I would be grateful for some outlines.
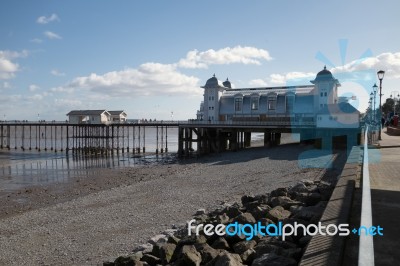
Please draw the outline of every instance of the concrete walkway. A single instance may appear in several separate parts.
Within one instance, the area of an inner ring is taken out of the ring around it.
[[[371,188],[372,214],[372,222],[375,226],[380,225],[383,229],[383,236],[374,236],[374,245],[375,265],[399,265],[400,259],[400,221],[400,136],[391,136],[386,133],[386,128],[381,133],[382,140],[379,143],[379,150],[370,149],[369,152],[370,163],[369,168]]]

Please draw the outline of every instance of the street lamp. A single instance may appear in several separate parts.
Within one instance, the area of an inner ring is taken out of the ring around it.
[[[373,107],[374,117],[374,122],[376,122],[376,96],[378,85],[377,87],[376,82],[373,87],[374,103],[373,101],[374,105]]]
[[[380,104],[379,108],[380,112],[380,117],[382,121],[382,105],[381,101],[382,97],[382,81],[384,77],[385,71],[381,70],[377,72],[377,75],[380,82],[380,87],[379,85],[380,91],[380,95],[379,93],[380,99]],[[380,128],[378,138],[378,140],[382,140],[381,135],[382,126],[382,122],[380,120]]]
[[[370,97],[368,104],[369,104],[369,108],[368,106],[369,112],[369,117],[371,122],[372,120],[372,97]]]

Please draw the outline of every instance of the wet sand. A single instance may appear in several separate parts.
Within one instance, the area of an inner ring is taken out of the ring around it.
[[[242,195],[265,193],[279,187],[291,185],[302,179],[334,179],[340,173],[343,159],[338,162],[330,172],[320,169],[304,169],[299,166],[298,159],[300,154],[313,147],[291,144],[268,149],[256,148],[212,155],[199,159],[191,159],[174,164],[144,166],[121,169],[104,169],[94,178],[76,177],[66,183],[28,188],[1,195],[0,218],[0,265],[100,265],[103,261],[115,259],[117,256],[129,253],[132,248],[139,243],[145,243],[150,237],[177,224],[184,224],[198,208],[210,209],[221,203],[238,201]],[[321,158],[310,158],[310,160],[317,161]]]

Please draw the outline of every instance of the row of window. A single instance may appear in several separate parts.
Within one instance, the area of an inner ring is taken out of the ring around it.
[[[214,96],[209,96],[209,101],[214,101]]]
[[[327,92],[321,92],[320,95],[320,97],[327,97]]]
[[[235,98],[235,101],[234,108],[236,112],[241,112],[242,110],[243,102],[243,98]],[[268,110],[275,110],[276,108],[276,98],[274,97],[270,97],[268,100],[267,107],[268,105]],[[259,98],[251,98],[251,102],[250,107],[251,105],[251,110],[258,110],[259,108]],[[292,100],[295,100],[293,99],[288,99],[288,106],[291,106],[292,104]],[[290,97],[288,98],[292,98],[294,97]]]

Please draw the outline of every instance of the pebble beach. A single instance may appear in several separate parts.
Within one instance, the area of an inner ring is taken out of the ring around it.
[[[242,196],[266,193],[277,188],[290,186],[301,180],[312,180],[335,179],[340,173],[345,160],[343,155],[333,153],[334,167],[329,170],[317,168],[301,168],[298,161],[299,155],[314,147],[291,143],[271,148],[256,147],[235,152],[228,152],[156,165],[146,165],[121,169],[106,169],[96,176],[91,178],[79,177],[71,179],[68,183],[26,188],[16,191],[0,194],[2,203],[0,207],[0,265],[101,265],[105,261],[110,261],[121,255],[129,253],[136,246],[146,242],[151,237],[172,227],[184,225],[199,208],[210,209],[223,203],[239,201]]]

